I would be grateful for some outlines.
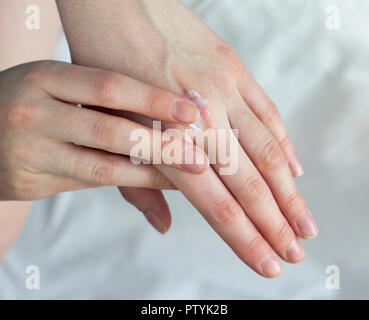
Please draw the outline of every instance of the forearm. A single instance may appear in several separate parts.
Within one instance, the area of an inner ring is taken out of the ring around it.
[[[30,0],[0,0],[0,42],[2,45],[0,52],[0,71],[12,66],[33,60],[49,59],[53,57],[58,36],[61,30],[60,22],[54,1]],[[32,13],[26,14],[26,8],[30,5],[35,5],[39,8],[40,28],[31,30],[27,28],[25,24],[26,20]]]
[[[14,241],[15,241],[24,225],[32,204],[32,202],[28,201],[18,202],[20,201],[14,201],[12,202],[0,202],[0,259],[4,255],[6,251]]]

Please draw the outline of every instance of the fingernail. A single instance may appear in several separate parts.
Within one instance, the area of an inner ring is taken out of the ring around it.
[[[304,174],[304,170],[301,164],[297,158],[295,157],[291,157],[289,161],[289,166],[291,170],[293,173],[294,177],[302,176]]]
[[[190,171],[194,173],[201,173],[207,169],[209,165],[209,164],[206,157],[204,152],[201,152],[195,148],[189,148],[185,149],[182,155],[182,163],[179,165],[185,170]]]
[[[164,222],[156,215],[152,212],[148,211],[149,212],[143,212],[143,213],[145,217],[148,221],[159,233],[164,234],[167,232],[168,228]]]
[[[318,230],[316,223],[310,211],[311,210],[305,210],[300,216],[297,221],[297,226],[300,232],[301,237],[306,238],[313,238],[317,236]]]
[[[171,108],[171,113],[173,118],[179,121],[187,123],[193,123],[197,121],[199,117],[199,111],[197,107],[192,103],[185,100],[179,100],[174,103]]]
[[[303,261],[305,257],[305,253],[303,248],[299,240],[297,239],[296,239],[292,241],[286,253],[287,261],[294,263],[297,263]]]
[[[278,258],[270,254],[265,257],[260,265],[262,272],[265,277],[271,278],[276,277],[280,275],[282,270],[281,264]]]

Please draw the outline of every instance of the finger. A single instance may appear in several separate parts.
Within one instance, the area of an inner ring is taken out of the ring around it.
[[[140,211],[141,211],[150,224],[159,232],[163,234],[167,232],[170,227],[171,223],[171,217],[168,205],[161,191],[145,188],[119,187],[119,190],[124,198],[134,206]]]
[[[277,253],[284,259],[290,262],[298,262],[304,259],[305,254],[300,242],[279,209],[268,186],[242,148],[233,133],[224,137],[228,140],[221,139],[221,134],[225,129],[229,133],[231,128],[227,119],[227,113],[222,116],[216,121],[212,121],[212,117],[205,121],[204,128],[207,128],[207,137],[209,129],[216,134],[217,141],[209,141],[204,149],[208,151],[209,157],[213,167],[218,174],[220,178],[236,199],[248,217]],[[219,105],[219,109],[215,106],[225,100],[220,97],[213,96],[212,100],[207,103],[207,107],[217,110],[223,110]],[[226,149],[228,149],[230,154],[230,160],[236,159],[238,160],[234,165],[234,161],[229,161],[229,170],[225,170],[224,165]],[[214,145],[218,146],[214,162],[214,154],[211,149],[214,148]],[[234,101],[227,101],[230,105],[234,105]],[[223,148],[224,144],[229,148]]]
[[[272,134],[278,142],[284,152],[290,168],[294,177],[301,176],[304,172],[302,165],[299,161],[294,147],[287,133],[287,131],[276,106],[266,94],[261,87],[246,69],[239,84],[239,90],[246,103],[253,111],[259,119]]]
[[[44,115],[39,120],[39,129],[45,135],[51,138],[63,141],[67,141],[79,145],[102,150],[113,153],[131,156],[132,161],[139,164],[143,160],[147,162],[161,163],[182,170],[193,173],[200,173],[208,169],[208,164],[207,157],[203,150],[197,147],[192,143],[186,141],[179,135],[161,132],[144,126],[130,120],[83,108],[78,108],[62,102],[47,99],[39,103],[41,108],[45,108],[45,112],[39,112]],[[53,112],[49,112],[52,107]]]
[[[279,209],[268,186],[252,162],[238,142],[231,129],[227,117],[226,113],[215,121],[206,121],[204,127],[214,132],[218,140],[208,142],[204,149],[208,151],[210,160],[214,169],[241,206],[249,218],[264,237],[279,255],[284,259],[290,262],[296,262],[301,261],[304,257],[304,251],[298,239]],[[228,104],[233,106],[237,101],[230,100],[226,101],[220,97],[213,96],[207,106],[216,110],[222,110],[221,105],[216,106],[223,101]],[[215,144],[217,148],[215,155],[211,151]],[[228,131],[228,135],[221,137],[222,131]],[[225,170],[227,165],[224,160],[228,160],[228,170]],[[227,158],[227,153],[231,155]]]
[[[276,140],[258,119],[252,111],[241,101],[238,103],[234,103],[235,108],[229,114],[230,120],[232,127],[239,129],[239,140],[242,147],[253,162],[260,173],[268,185],[280,209],[297,235],[304,238],[314,237],[317,231],[316,224],[311,215],[306,203],[300,194],[293,178],[290,173],[287,161],[280,146]],[[280,229],[287,230],[283,223],[279,222]]]
[[[129,111],[149,116],[155,119],[187,124],[195,122],[199,117],[199,112],[195,105],[189,100],[181,96],[159,88],[154,87],[134,79],[118,73],[64,63],[55,63],[42,70],[47,75],[44,77],[40,76],[42,88],[52,96],[61,100],[73,103],[78,103],[88,105],[95,105],[112,109]]]
[[[240,258],[256,272],[266,277],[276,277],[281,273],[282,267],[278,258],[270,246],[253,226],[247,218],[243,210],[214,172],[210,169],[199,175],[189,175],[188,173],[176,171],[169,167],[157,166],[159,170],[175,184],[200,212],[212,227],[224,240]]]
[[[35,168],[40,171],[77,180],[85,184],[99,186],[122,186],[141,187],[157,189],[173,189],[174,185],[151,165],[135,165],[126,157],[84,147],[66,143],[58,143],[52,147],[49,147],[48,161],[41,161],[39,167]]]
[[[230,148],[230,157],[238,159],[236,163],[230,163],[229,167],[234,171],[225,171],[225,163],[220,152],[217,155],[217,160],[212,166],[220,178],[233,195],[243,209],[247,216],[280,257],[289,262],[298,262],[304,259],[304,251],[298,239],[279,209],[267,184],[241,146],[234,135],[228,135],[226,141],[219,141],[217,146],[224,145],[236,145],[236,148]],[[243,132],[238,134],[242,136]]]

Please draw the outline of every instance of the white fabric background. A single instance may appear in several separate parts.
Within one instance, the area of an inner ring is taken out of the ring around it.
[[[307,260],[299,265],[284,264],[284,275],[278,279],[270,280],[261,278],[241,263],[184,198],[177,192],[166,192],[173,215],[173,226],[165,237],[158,234],[146,223],[142,215],[122,199],[115,187],[67,193],[36,202],[24,229],[17,241],[0,265],[0,298],[80,298],[209,299],[213,298],[236,299],[282,298],[293,299],[369,298],[369,255],[367,247],[369,240],[369,149],[369,2],[365,0],[337,1],[311,0],[195,0],[185,2],[192,4],[202,19],[237,49],[245,63],[279,107],[305,168],[305,176],[296,180],[319,224],[320,233],[317,239],[304,242],[307,254]],[[41,267],[41,290],[31,292],[25,288],[25,268],[33,263]],[[329,30],[325,27],[326,7],[330,4],[338,5],[341,10],[341,30]],[[340,268],[341,290],[330,290],[325,287],[327,265],[336,265]],[[57,53],[60,60],[65,54],[65,44],[61,43]]]

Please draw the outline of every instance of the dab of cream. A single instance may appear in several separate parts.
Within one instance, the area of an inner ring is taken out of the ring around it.
[[[198,92],[194,90],[190,90],[186,96],[188,98],[197,106],[200,112],[200,115],[199,120],[194,123],[193,123],[189,126],[194,129],[200,129],[204,128],[208,118],[210,109],[209,108],[209,104],[208,100],[205,99],[201,97],[201,96]]]

